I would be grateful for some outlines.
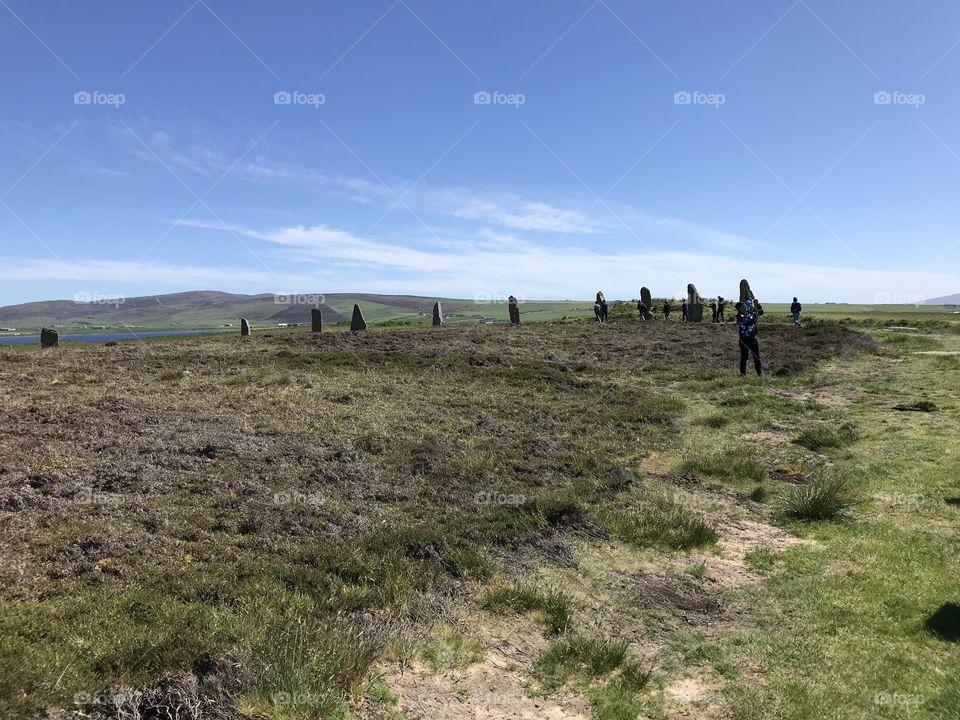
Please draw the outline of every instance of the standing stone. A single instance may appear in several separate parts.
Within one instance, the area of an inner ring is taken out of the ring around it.
[[[240,318],[241,328],[241,336],[244,337],[250,336],[251,332],[251,326],[246,318]]]
[[[351,331],[363,331],[367,329],[366,323],[359,305],[355,304],[354,306],[351,324]]]
[[[520,315],[517,298],[511,295],[508,300],[509,319],[511,324],[515,325],[520,324]]]
[[[318,333],[322,332],[322,317],[320,309],[314,307],[311,311],[311,324],[313,333]]]
[[[688,286],[687,294],[688,306],[688,322],[702,322],[703,318],[703,305],[698,291],[695,285],[691,283]]]
[[[433,326],[439,326],[443,324],[443,319],[441,303],[436,301],[433,308],[433,315],[432,322]]]
[[[756,299],[755,298],[750,287],[749,282],[745,279],[740,280],[739,302],[746,302],[748,299],[752,301]]]
[[[646,287],[641,287],[641,301],[647,310],[643,318],[645,320],[652,320],[653,316],[652,312],[653,308],[652,303],[652,296],[650,290]]]
[[[59,335],[57,331],[49,328],[43,328],[41,331],[40,340],[42,348],[51,348],[58,347],[59,343]]]

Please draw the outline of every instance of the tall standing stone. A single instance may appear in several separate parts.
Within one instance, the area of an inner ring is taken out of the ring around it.
[[[641,296],[641,301],[647,309],[643,319],[648,320],[653,319],[652,310],[652,296],[650,290],[646,287],[642,287],[640,292]]]
[[[688,308],[688,322],[702,322],[703,318],[703,306],[701,298],[695,285],[691,283],[688,286],[687,292]]]
[[[320,309],[314,307],[311,311],[311,325],[313,333],[318,333],[322,332],[322,315]]]
[[[367,329],[366,323],[361,310],[358,304],[354,305],[351,323],[351,331],[363,331]]]
[[[511,324],[515,325],[520,324],[520,315],[517,297],[510,295],[508,301],[509,319]]]
[[[441,303],[440,302],[436,302],[433,307],[432,326],[439,326],[443,324],[443,319]]]
[[[756,299],[755,298],[750,287],[749,282],[745,279],[740,280],[739,301],[745,303],[748,299],[752,301]]]
[[[251,332],[251,328],[250,324],[246,318],[240,318],[241,328],[241,337],[245,337],[250,336]]]
[[[49,328],[42,328],[40,336],[41,348],[54,348],[59,346],[59,335],[57,331]]]

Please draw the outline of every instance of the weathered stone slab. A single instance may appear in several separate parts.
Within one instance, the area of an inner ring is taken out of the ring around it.
[[[508,300],[509,319],[511,324],[520,324],[520,315],[517,298],[511,295]]]
[[[641,300],[648,310],[652,310],[652,296],[650,290],[646,287],[642,287],[640,292]]]
[[[322,332],[322,317],[320,309],[314,307],[311,311],[311,327],[313,333],[318,333]]]
[[[49,328],[43,328],[41,331],[40,340],[42,348],[51,348],[58,347],[59,343],[59,335],[57,331]]]
[[[351,331],[363,331],[368,329],[359,305],[355,304],[354,306],[351,324]]]
[[[741,302],[746,302],[748,299],[754,302],[755,298],[749,283],[745,278],[740,281],[739,300]]]
[[[251,333],[251,326],[246,318],[240,318],[241,328],[241,337],[248,337]]]
[[[688,286],[687,292],[688,312],[688,322],[702,322],[703,318],[703,304],[699,293],[695,285],[691,283]]]
[[[433,307],[433,313],[432,322],[433,326],[439,326],[443,324],[443,317],[441,304],[440,302],[436,302]]]

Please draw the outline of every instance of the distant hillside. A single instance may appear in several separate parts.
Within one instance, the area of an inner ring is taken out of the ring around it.
[[[444,314],[450,322],[506,321],[506,305],[453,299],[365,294],[344,294],[281,296],[269,294],[247,295],[210,291],[194,291],[182,293],[81,302],[55,300],[0,307],[0,327],[27,330],[48,326],[73,329],[94,328],[206,329],[238,324],[240,317],[245,317],[256,326],[275,326],[282,323],[310,323],[311,308],[319,306],[325,323],[349,321],[354,304],[360,304],[368,323],[406,322],[425,323],[430,321],[433,305],[437,300],[441,301]],[[592,312],[587,302],[544,302],[524,304],[523,308],[528,320],[548,320]]]
[[[955,305],[960,304],[960,293],[926,300],[923,304],[930,305]]]

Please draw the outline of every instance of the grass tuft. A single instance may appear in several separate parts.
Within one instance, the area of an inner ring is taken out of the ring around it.
[[[845,423],[837,427],[822,427],[804,430],[793,442],[812,451],[841,448],[853,444],[858,438],[858,434],[853,425]]]
[[[808,521],[835,520],[847,513],[855,504],[856,500],[848,481],[840,476],[822,476],[806,485],[802,485],[791,488],[784,497],[781,512],[784,517],[791,520]]]
[[[630,510],[609,512],[603,519],[603,524],[606,530],[622,541],[640,547],[661,547],[674,550],[685,550],[716,543],[717,533],[701,515],[666,498],[661,497],[650,503]]]
[[[733,448],[728,450],[697,455],[684,460],[680,465],[679,470],[682,474],[701,475],[738,480],[749,480],[757,482],[763,481],[768,475],[751,450],[743,448]]]
[[[566,631],[570,624],[572,614],[570,597],[564,593],[551,589],[544,591],[528,586],[511,585],[493,589],[483,598],[482,608],[498,614],[515,613],[535,613],[541,616],[550,632],[559,634]]]

